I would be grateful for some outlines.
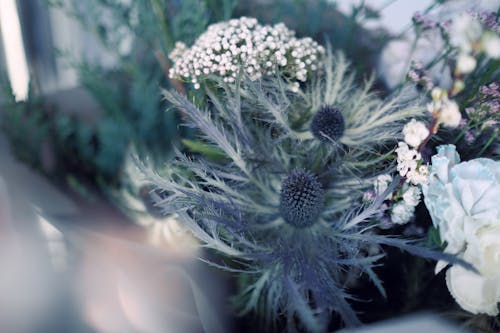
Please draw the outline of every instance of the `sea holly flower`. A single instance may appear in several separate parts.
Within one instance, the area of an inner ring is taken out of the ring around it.
[[[177,92],[165,91],[165,97],[176,107],[184,112],[187,125],[197,129],[200,140],[221,152],[225,159],[216,161],[206,159],[202,155],[188,156],[178,151],[175,160],[159,173],[146,166],[141,166],[150,183],[156,187],[151,196],[164,214],[176,212],[178,219],[204,244],[227,258],[211,264],[240,274],[242,287],[236,301],[242,313],[254,311],[262,315],[266,323],[283,319],[291,330],[326,332],[332,313],[337,313],[348,326],[360,323],[349,301],[352,297],[346,287],[346,279],[352,271],[365,272],[384,296],[382,284],[371,267],[383,256],[367,250],[384,244],[397,247],[431,258],[441,258],[436,253],[411,245],[406,241],[366,231],[382,223],[375,219],[385,198],[393,192],[400,179],[395,179],[368,204],[363,203],[363,194],[373,186],[373,180],[387,169],[383,162],[390,159],[390,151],[380,155],[380,149],[400,140],[402,125],[413,117],[420,116],[422,109],[406,105],[401,96],[385,101],[377,98],[370,90],[370,85],[358,87],[348,69],[345,59],[327,52],[323,66],[304,89],[295,94],[287,88],[284,80],[279,74],[256,82],[244,76],[235,84],[221,84],[217,93],[210,93],[209,102],[201,109]]]

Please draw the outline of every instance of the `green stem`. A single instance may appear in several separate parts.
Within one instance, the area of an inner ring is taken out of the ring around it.
[[[165,45],[167,50],[172,50],[174,47],[174,40],[170,32],[170,29],[167,20],[166,16],[164,14],[163,7],[159,0],[151,0],[151,3],[154,11],[158,19],[162,29],[164,40]]]
[[[495,135],[498,133],[494,133],[490,138],[487,143],[486,143],[478,154],[478,156],[481,156],[486,150],[493,142],[497,136]]]

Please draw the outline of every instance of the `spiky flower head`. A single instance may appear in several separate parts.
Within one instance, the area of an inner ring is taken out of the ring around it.
[[[294,171],[283,181],[280,194],[280,212],[286,222],[298,228],[308,227],[317,222],[323,208],[324,192],[321,184],[314,175],[307,171],[301,170]]]
[[[395,245],[411,251],[416,249],[405,242],[364,232],[376,226],[368,221],[399,180],[397,179],[366,208],[362,204],[363,193],[370,188],[379,173],[391,171],[383,165],[385,156],[381,147],[393,145],[400,137],[403,124],[421,112],[420,108],[405,107],[400,97],[387,101],[380,100],[369,91],[369,85],[359,88],[355,85],[353,75],[346,74],[347,66],[343,57],[328,53],[320,74],[306,86],[305,90],[294,93],[279,74],[257,82],[245,77],[235,85],[221,85],[217,93],[207,90],[209,101],[202,110],[178,92],[165,92],[165,97],[185,114],[189,126],[199,131],[199,144],[216,151],[223,159],[215,160],[198,155],[189,156],[177,151],[177,157],[161,174],[144,166],[144,171],[151,183],[156,185],[157,204],[165,214],[173,212],[205,245],[234,260],[236,265],[216,263],[211,264],[242,274],[242,288],[236,302],[243,314],[253,310],[262,314],[265,322],[275,322],[282,317],[291,330],[298,327],[302,331],[323,332],[328,327],[330,316],[335,311],[348,325],[357,325],[359,321],[349,302],[350,296],[346,287],[346,275],[353,270],[367,273],[383,294],[382,285],[371,268],[382,255],[369,256],[367,248],[382,244]],[[315,138],[310,131],[315,111],[325,105],[342,105],[340,111],[345,121],[345,129],[338,145]]]
[[[337,141],[343,134],[345,130],[345,124],[343,116],[339,108],[334,106],[328,105],[324,105],[319,109],[313,117],[311,123],[311,131],[316,138],[320,140],[325,142],[332,141]]]

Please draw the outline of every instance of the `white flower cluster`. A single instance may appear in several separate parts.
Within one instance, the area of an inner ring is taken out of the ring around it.
[[[413,119],[403,127],[403,131],[404,139],[407,144],[417,149],[423,141],[429,136],[430,132],[425,123]]]
[[[381,194],[387,189],[388,185],[392,182],[393,178],[391,175],[387,174],[382,174],[384,175],[380,175],[375,179],[374,184],[374,190],[376,195],[380,195]],[[386,199],[390,199],[390,193]]]
[[[438,123],[450,128],[454,128],[460,125],[460,122],[462,118],[460,110],[458,105],[454,100],[449,100],[448,95],[446,90],[435,87],[431,93],[432,97],[432,101],[427,105],[427,109],[433,116],[437,118]]]
[[[422,155],[415,149],[410,148],[405,142],[399,142],[396,150],[397,156],[397,169],[399,173],[402,177],[406,177],[406,182],[412,183],[414,185],[424,184],[428,181],[429,170],[427,165],[423,164]]]
[[[409,222],[414,216],[415,208],[420,202],[421,191],[419,187],[415,186],[406,186],[402,196],[402,200],[393,205],[391,211],[391,222],[398,224],[405,224]]]
[[[421,192],[419,187],[405,184],[402,189],[395,194],[389,193],[385,199],[391,201],[392,207],[390,209],[390,222],[401,225],[409,222],[413,218],[416,206],[419,204],[420,200]],[[384,174],[377,177],[374,182],[374,190],[366,193],[373,193],[370,197],[366,195],[366,201],[368,202],[372,201],[374,196],[382,194],[393,180],[392,176],[388,174]]]
[[[300,81],[306,81],[309,72],[317,70],[325,52],[324,48],[310,38],[299,39],[295,37],[295,32],[288,29],[282,22],[273,26],[267,25],[260,25],[257,20],[253,18],[241,17],[209,26],[207,31],[200,36],[191,47],[187,48],[185,44],[178,42],[169,57],[174,63],[169,73],[171,78],[190,80],[197,90],[200,86],[200,82],[207,76],[212,74],[222,77],[225,82],[234,83],[241,69],[252,80],[256,80],[266,75],[271,75],[278,71],[293,82],[293,88],[298,89]]]
[[[446,244],[445,252],[458,255],[466,261],[474,265],[479,274],[464,268],[458,265],[454,265],[447,271],[446,278],[448,289],[460,306],[471,313],[484,313],[495,316],[499,313],[498,303],[500,302],[500,207],[497,202],[500,195],[500,162],[489,159],[482,158],[460,163],[460,158],[454,145],[444,145],[437,148],[438,153],[432,157],[431,178],[429,184],[423,186],[424,200],[434,224],[439,230],[441,241]],[[436,273],[443,269],[447,264],[440,261],[436,267]]]

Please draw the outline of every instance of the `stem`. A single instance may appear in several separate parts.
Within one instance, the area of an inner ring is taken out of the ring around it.
[[[477,154],[480,156],[485,152],[487,148],[491,145],[497,136],[494,134],[496,133],[494,133],[483,147],[479,153]]]
[[[429,134],[419,146],[417,150],[420,153],[428,142],[432,136],[436,134],[439,126],[438,125],[438,121],[437,116],[434,116],[433,114],[433,120],[430,125],[429,128]]]
[[[166,77],[170,82],[172,85],[179,93],[184,94],[186,93],[185,89],[181,82],[181,81],[172,78],[171,79],[169,74],[170,66],[167,60],[163,51],[159,50],[155,51],[155,56],[163,70]]]
[[[151,0],[151,3],[154,11],[158,19],[162,29],[165,45],[167,49],[168,50],[169,50],[173,49],[174,45],[174,41],[171,35],[167,20],[165,16],[163,11],[163,7],[159,0]]]

